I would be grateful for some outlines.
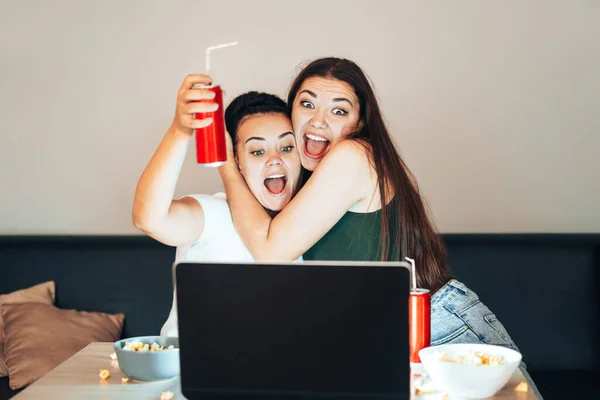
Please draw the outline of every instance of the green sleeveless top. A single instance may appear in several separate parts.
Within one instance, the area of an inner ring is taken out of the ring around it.
[[[346,212],[338,222],[316,243],[309,250],[303,254],[303,260],[309,260],[352,261],[381,261],[381,256],[380,235],[382,210],[378,210],[374,212],[364,213]],[[394,202],[388,203],[388,207]]]
[[[340,220],[313,246],[303,254],[303,260],[350,261],[381,261],[380,233],[382,218],[382,210],[369,213],[362,213],[346,212]],[[448,268],[447,275],[432,287],[426,287],[433,294],[443,286],[452,277],[451,272]],[[403,251],[396,246],[391,249],[391,259],[400,260]],[[386,207],[391,207],[389,218],[393,219],[397,218],[396,208],[391,205],[395,202],[395,198]],[[397,226],[397,220],[395,222],[392,226]],[[391,244],[396,241],[390,240]]]

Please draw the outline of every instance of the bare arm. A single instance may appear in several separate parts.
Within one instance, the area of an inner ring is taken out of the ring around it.
[[[260,204],[252,195],[237,168],[229,163],[219,169],[223,179],[228,200],[236,230],[256,260],[294,260],[305,252],[333,227],[350,208],[372,191],[372,179],[368,160],[364,147],[352,141],[345,141],[335,146],[320,163],[307,183],[291,202],[272,220]]]
[[[216,105],[211,102],[204,102],[200,103],[193,100],[210,99],[215,96],[210,92],[200,89],[191,89],[195,83],[209,83],[212,79],[203,75],[189,75],[184,81],[178,93],[176,112],[174,120],[141,176],[138,182],[134,199],[132,218],[135,226],[150,236],[167,245],[176,246],[192,243],[199,239],[204,229],[204,213],[200,204],[192,198],[173,199],[176,185],[194,129],[209,125],[213,121],[209,119],[199,120],[194,119],[193,113],[214,110]]]

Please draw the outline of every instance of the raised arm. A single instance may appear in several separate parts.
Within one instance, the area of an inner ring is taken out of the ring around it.
[[[204,213],[201,206],[195,199],[186,197],[179,200],[173,200],[176,185],[194,129],[208,126],[212,119],[195,120],[193,113],[199,112],[214,111],[218,105],[211,102],[197,102],[197,100],[210,100],[215,96],[212,92],[200,89],[192,89],[194,84],[206,84],[211,82],[211,77],[195,74],[186,77],[178,92],[176,111],[173,122],[139,179],[135,193],[132,216],[134,225],[145,233],[164,244],[175,246],[193,243],[201,237],[204,227]]]
[[[319,164],[306,184],[289,204],[273,219],[269,216],[260,204],[252,195],[234,163],[226,163],[220,170],[236,230],[256,260],[293,260],[300,256],[320,239],[324,234],[330,230],[353,205],[372,194],[373,184],[371,170],[365,148],[356,142],[348,140],[335,145]]]

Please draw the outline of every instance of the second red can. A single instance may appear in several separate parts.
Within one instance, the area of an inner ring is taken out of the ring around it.
[[[217,167],[224,164],[227,159],[227,152],[225,134],[225,128],[223,104],[223,96],[221,87],[218,85],[213,86],[195,86],[195,88],[200,88],[211,91],[215,93],[215,98],[210,101],[218,104],[219,108],[213,112],[195,113],[195,119],[213,118],[212,123],[206,127],[195,129],[197,163],[202,166],[213,167]]]
[[[421,363],[419,355],[419,350],[431,346],[431,294],[429,290],[425,289],[414,289],[410,291],[409,302],[409,332],[410,354],[410,363]]]

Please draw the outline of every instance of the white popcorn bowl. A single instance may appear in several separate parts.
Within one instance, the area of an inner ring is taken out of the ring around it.
[[[439,388],[452,397],[470,399],[483,399],[493,396],[506,385],[522,360],[522,355],[517,351],[499,346],[483,344],[447,344],[425,348],[419,351],[420,358],[427,373]],[[441,355],[445,354],[448,358],[453,358],[458,355],[463,355],[470,352],[483,352],[490,355],[502,357],[503,363],[499,365],[460,364],[441,360]]]

